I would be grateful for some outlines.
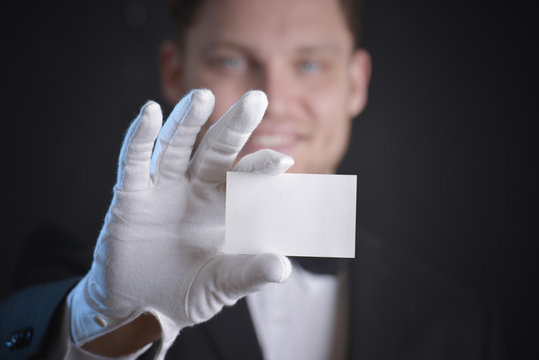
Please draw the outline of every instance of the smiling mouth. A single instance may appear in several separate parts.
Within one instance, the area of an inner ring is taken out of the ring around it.
[[[296,136],[288,134],[253,134],[249,141],[253,145],[259,147],[267,147],[271,148],[287,146],[292,145],[296,140]]]

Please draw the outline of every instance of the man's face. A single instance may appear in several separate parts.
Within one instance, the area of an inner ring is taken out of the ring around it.
[[[370,62],[368,55],[365,51],[354,51],[352,35],[349,31],[337,0],[207,0],[202,6],[194,23],[187,31],[184,47],[179,54],[177,63],[179,67],[176,83],[181,94],[195,88],[205,87],[212,90],[216,98],[215,110],[205,129],[219,118],[242,94],[251,89],[261,89],[268,95],[269,105],[263,120],[243,149],[239,156],[264,148],[271,148],[294,157],[295,164],[290,171],[308,173],[331,173],[335,171],[345,152],[348,144],[352,118],[362,110],[366,101]]]

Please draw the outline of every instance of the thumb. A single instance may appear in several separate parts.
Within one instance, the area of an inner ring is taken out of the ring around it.
[[[294,159],[287,155],[271,149],[263,149],[256,152],[245,155],[236,165],[232,171],[257,173],[271,175],[277,175],[286,172],[294,163]]]
[[[206,264],[194,281],[188,301],[190,305],[189,314],[190,319],[196,323],[206,320],[220,311],[222,307],[232,305],[248,294],[260,290],[266,285],[272,283],[282,283],[287,280],[291,273],[292,267],[290,261],[286,256],[268,253],[257,255],[220,255],[215,257]]]
[[[230,298],[239,298],[249,293],[259,290],[265,285],[269,283],[282,283],[287,280],[291,273],[292,266],[289,260],[286,256],[271,253],[256,255],[223,255],[222,258],[220,273],[223,274],[221,282],[215,284],[219,289]]]

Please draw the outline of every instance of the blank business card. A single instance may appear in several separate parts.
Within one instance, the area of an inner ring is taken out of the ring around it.
[[[266,175],[238,172],[228,172],[226,188],[226,226],[224,252],[232,254],[257,254],[271,252],[291,256],[336,257],[355,257],[356,195],[357,175],[295,174]]]

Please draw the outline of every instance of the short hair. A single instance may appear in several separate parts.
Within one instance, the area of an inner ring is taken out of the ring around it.
[[[196,19],[199,9],[205,0],[168,0],[168,12],[175,26],[177,37],[182,44],[186,32]],[[360,44],[361,26],[363,14],[363,0],[338,0],[344,15],[347,25],[354,38],[354,46],[359,48]]]

